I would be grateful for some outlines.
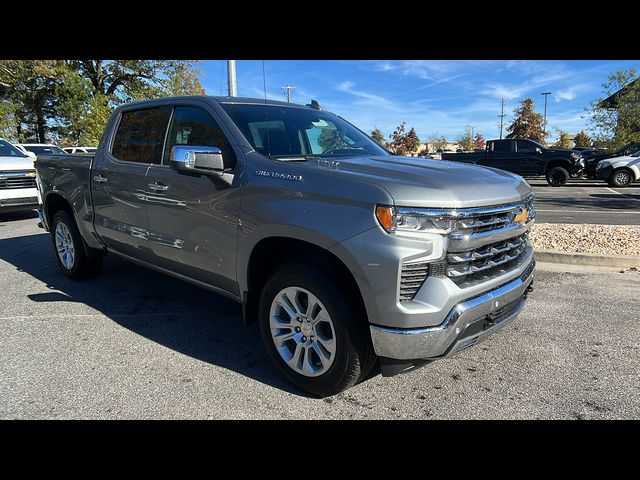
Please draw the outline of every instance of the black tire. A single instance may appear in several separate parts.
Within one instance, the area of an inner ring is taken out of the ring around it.
[[[54,215],[51,226],[51,237],[54,256],[60,269],[64,275],[72,279],[83,279],[97,274],[101,268],[103,256],[102,252],[89,250],[84,243],[73,218],[68,212],[61,210]],[[74,253],[72,262],[69,268],[63,263],[57,250],[56,243],[56,231],[59,223],[63,223],[70,235]],[[88,256],[87,252],[91,253]]]
[[[316,396],[323,397],[334,395],[349,388],[365,377],[376,363],[377,357],[373,350],[366,316],[354,302],[347,302],[351,294],[340,287],[340,282],[329,268],[317,265],[297,264],[286,264],[279,268],[266,283],[261,294],[259,308],[259,324],[262,337],[267,353],[282,375],[297,387]],[[335,338],[335,359],[325,373],[315,377],[307,377],[297,372],[287,364],[278,352],[271,334],[270,317],[271,304],[278,293],[286,287],[300,287],[309,291],[322,302],[330,316],[334,326]]]
[[[552,168],[547,172],[546,177],[547,181],[549,185],[555,187],[559,187],[565,185],[570,177],[569,172],[563,167],[556,166]]]
[[[612,187],[622,188],[628,186],[632,184],[634,180],[634,176],[632,171],[626,168],[618,168],[612,172],[608,180],[608,184]]]

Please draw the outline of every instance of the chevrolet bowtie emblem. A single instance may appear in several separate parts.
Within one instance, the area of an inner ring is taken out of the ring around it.
[[[526,223],[529,216],[529,209],[524,208],[520,213],[519,213],[515,216],[513,222],[515,223],[519,223],[523,225]]]
[[[34,172],[29,172],[31,173],[27,173],[26,176],[27,177],[35,177],[36,175],[36,173]]]

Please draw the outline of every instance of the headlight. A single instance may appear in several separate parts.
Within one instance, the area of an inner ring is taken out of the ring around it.
[[[579,159],[583,157],[582,156],[580,153],[575,152],[571,152],[571,156],[575,159]]]
[[[453,231],[456,224],[453,219],[426,215],[418,212],[413,211],[409,208],[399,208],[388,206],[376,206],[376,216],[380,224],[388,233],[412,236],[419,236],[422,234],[447,234]]]

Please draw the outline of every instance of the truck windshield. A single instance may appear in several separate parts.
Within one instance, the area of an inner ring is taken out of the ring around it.
[[[24,147],[28,150],[36,154],[66,155],[67,152],[56,146],[50,145],[25,145]]]
[[[275,158],[298,157],[327,157],[373,155],[389,155],[386,151],[365,134],[341,118],[331,113],[306,108],[272,105],[244,104],[221,104],[255,150],[266,156]]]
[[[0,140],[0,157],[25,157],[27,156],[15,147],[9,143],[4,140]]]

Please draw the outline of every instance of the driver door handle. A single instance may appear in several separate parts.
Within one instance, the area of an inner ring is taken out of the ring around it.
[[[108,178],[98,174],[93,177],[94,182],[102,184],[106,183],[108,180]]]
[[[159,182],[156,182],[148,184],[148,187],[152,190],[158,192],[163,192],[167,191],[169,187],[165,184]]]

